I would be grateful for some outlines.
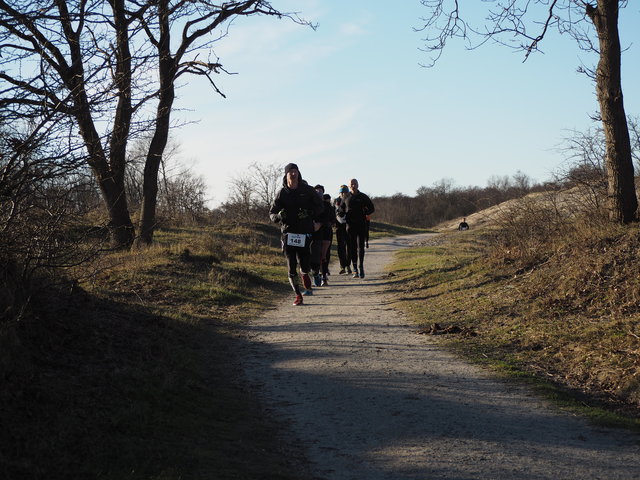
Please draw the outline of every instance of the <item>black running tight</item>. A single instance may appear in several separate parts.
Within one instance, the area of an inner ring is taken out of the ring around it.
[[[349,253],[353,266],[356,268],[363,266],[365,252],[366,230],[366,225],[362,224],[362,225],[347,224],[347,231],[349,243]]]

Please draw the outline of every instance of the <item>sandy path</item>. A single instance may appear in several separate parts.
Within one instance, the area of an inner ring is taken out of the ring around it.
[[[306,298],[304,307],[293,307],[290,301],[253,322],[249,329],[245,368],[249,383],[258,391],[270,412],[291,427],[282,434],[304,449],[315,478],[336,480],[471,479],[640,479],[640,436],[623,431],[594,428],[581,419],[558,411],[522,388],[503,384],[478,367],[463,362],[441,348],[434,338],[416,334],[409,322],[389,306],[384,291],[386,279],[383,269],[395,251],[425,237],[425,235],[373,241],[365,259],[367,278],[362,280],[338,275],[334,264],[329,286],[316,289],[316,295]]]

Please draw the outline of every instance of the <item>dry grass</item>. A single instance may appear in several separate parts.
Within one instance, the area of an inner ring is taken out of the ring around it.
[[[597,220],[602,217],[594,213],[588,216],[578,210],[549,209],[549,203],[536,204],[527,199],[517,207],[512,204],[506,215],[466,232],[451,232],[444,234],[448,241],[403,252],[394,268],[398,275],[395,286],[401,307],[414,314],[422,329],[438,322],[443,328],[454,324],[476,334],[452,336],[447,340],[467,355],[490,362],[519,375],[531,376],[557,386],[556,394],[562,390],[590,405],[606,405],[606,409],[636,418],[640,416],[640,265],[636,260],[640,235],[639,225],[616,226]],[[598,417],[603,411],[591,410]]]
[[[286,451],[273,434],[279,427],[241,383],[237,354],[245,340],[234,333],[235,327],[269,305],[286,290],[279,250],[277,229],[261,225],[255,229],[183,229],[158,232],[158,244],[142,251],[110,254],[76,272],[83,282],[66,290],[40,290],[21,322],[0,324],[0,478],[221,479],[298,478],[299,470],[296,451]]]

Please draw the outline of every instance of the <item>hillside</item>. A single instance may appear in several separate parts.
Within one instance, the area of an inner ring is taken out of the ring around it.
[[[592,207],[595,200],[593,192],[580,187],[576,187],[568,190],[531,193],[522,198],[512,199],[466,216],[467,222],[473,228],[490,227],[498,227],[504,223],[507,218],[521,214],[527,210],[535,209],[541,211],[550,211],[562,213],[563,218],[571,218]],[[459,218],[444,222],[435,227],[437,231],[447,232],[456,230],[461,220]]]
[[[575,189],[561,194],[536,194],[500,205],[466,217],[472,229],[462,232],[456,230],[460,219],[438,226],[442,234],[438,241],[400,253],[393,270],[398,306],[411,314],[424,333],[441,334],[454,332],[458,335],[443,335],[443,340],[467,357],[536,383],[555,397],[567,400],[579,398],[581,404],[596,408],[589,410],[592,416],[612,422],[628,423],[623,417],[640,418],[640,268],[636,258],[640,243],[640,229],[637,224],[622,226],[611,225],[594,208],[588,193]],[[623,415],[613,420],[612,411]]]

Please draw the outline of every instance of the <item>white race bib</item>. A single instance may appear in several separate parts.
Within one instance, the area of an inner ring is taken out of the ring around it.
[[[306,236],[305,234],[287,233],[287,245],[297,247],[303,247],[305,246]]]

